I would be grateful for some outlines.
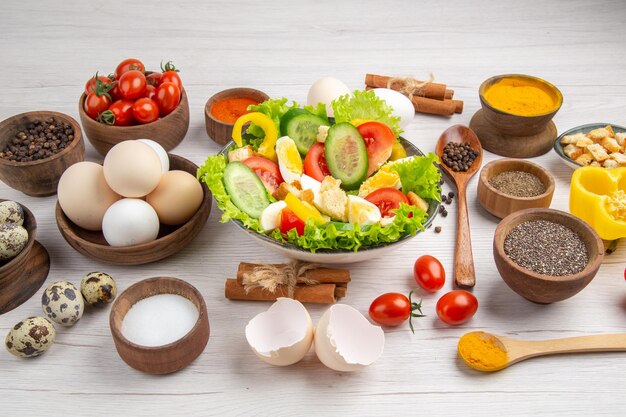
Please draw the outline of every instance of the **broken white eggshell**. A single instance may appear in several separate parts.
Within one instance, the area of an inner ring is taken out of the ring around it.
[[[277,366],[285,366],[293,364],[301,360],[310,349],[313,339],[313,325],[309,314],[301,302],[292,299],[281,297],[265,312],[259,314],[252,318],[244,330],[249,345],[258,357],[269,364]]]
[[[316,354],[322,363],[333,370],[347,372],[360,370],[373,363],[382,355],[385,341],[383,330],[378,326],[373,325],[357,310],[347,305],[337,304],[328,309],[322,316],[319,321],[316,329],[314,345]]]

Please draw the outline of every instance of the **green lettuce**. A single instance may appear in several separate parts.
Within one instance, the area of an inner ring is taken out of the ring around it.
[[[406,195],[410,190],[424,199],[440,201],[441,197],[441,190],[439,184],[441,174],[435,164],[439,164],[439,158],[432,152],[425,156],[416,156],[405,158],[387,163],[380,169],[396,171],[399,174],[402,185],[402,190]]]
[[[364,91],[356,90],[352,95],[347,94],[336,99],[331,103],[334,113],[335,123],[346,122],[350,122],[356,119],[368,119],[378,121],[385,124],[391,128],[397,137],[404,131],[399,127],[400,118],[393,115],[393,108],[383,100],[376,96],[375,91]]]
[[[279,132],[280,132],[280,118],[288,111],[293,108],[297,108],[301,107],[294,101],[291,106],[287,105],[288,98],[283,98],[279,99],[269,99],[257,105],[252,105],[248,106],[248,110],[262,113],[271,118],[274,122]],[[258,138],[263,138],[265,135],[262,129],[258,126],[252,123],[247,130],[246,133],[256,136]]]

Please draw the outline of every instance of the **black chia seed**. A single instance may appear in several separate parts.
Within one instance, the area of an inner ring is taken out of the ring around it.
[[[535,197],[545,193],[546,187],[536,175],[527,172],[515,170],[501,172],[489,179],[489,184],[499,191],[505,194],[516,197]]]
[[[463,171],[464,172],[468,170],[478,155],[478,152],[472,148],[469,144],[465,143],[461,144],[461,143],[450,142],[443,148],[442,161],[455,172]]]
[[[507,256],[518,265],[539,274],[550,276],[562,276],[573,275],[583,270],[588,262],[588,254],[585,244],[577,233],[565,226],[554,222],[543,220],[534,220],[521,223],[512,229],[507,235],[504,242],[504,250]]]

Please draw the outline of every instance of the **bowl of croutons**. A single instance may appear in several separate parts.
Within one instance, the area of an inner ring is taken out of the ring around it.
[[[607,168],[626,166],[626,127],[605,123],[593,123],[579,126],[566,131],[555,140],[554,149],[567,165],[575,169],[584,166],[599,166]]]

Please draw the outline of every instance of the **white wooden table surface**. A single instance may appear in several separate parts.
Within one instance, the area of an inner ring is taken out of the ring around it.
[[[219,148],[205,136],[203,104],[215,92],[235,86],[258,87],[274,97],[285,96],[303,103],[310,83],[323,76],[337,76],[354,89],[363,87],[364,73],[426,76],[430,70],[465,102],[465,112],[450,119],[417,115],[404,135],[425,151],[433,150],[436,139],[450,124],[467,123],[479,106],[477,91],[481,81],[495,74],[517,72],[541,76],[558,86],[566,99],[555,119],[559,132],[583,123],[603,121],[626,125],[626,71],[622,60],[626,49],[626,3],[622,1],[434,1],[270,2],[236,1],[139,2],[23,1],[3,2],[0,17],[1,80],[0,119],[25,111],[44,109],[64,112],[78,119],[77,101],[85,82],[95,71],[110,72],[121,59],[135,56],[154,69],[162,59],[172,59],[179,68],[190,99],[191,123],[186,139],[175,151],[199,164]],[[75,327],[58,330],[57,343],[39,360],[19,360],[0,349],[0,415],[275,415],[421,415],[624,415],[626,411],[626,353],[588,354],[534,359],[495,374],[478,374],[457,359],[456,344],[463,332],[481,329],[513,337],[537,339],[626,331],[626,284],[622,276],[626,251],[623,246],[606,260],[594,282],[572,300],[546,306],[534,305],[512,292],[499,277],[492,258],[492,238],[497,221],[481,209],[476,199],[474,178],[468,196],[478,283],[474,290],[481,307],[472,321],[457,328],[441,324],[434,310],[439,294],[423,296],[426,318],[417,320],[415,336],[405,326],[387,331],[384,356],[366,371],[343,375],[323,367],[312,353],[297,365],[276,369],[258,360],[246,344],[242,329],[250,318],[268,307],[268,303],[230,302],[223,298],[224,279],[235,274],[238,261],[282,261],[243,235],[234,225],[218,223],[220,212],[215,207],[204,230],[186,250],[166,260],[145,266],[127,267],[105,265],[78,254],[60,236],[54,220],[55,197],[30,198],[0,183],[0,197],[21,201],[34,212],[38,223],[38,238],[53,259],[47,283],[62,279],[78,283],[85,273],[99,269],[114,275],[121,290],[147,276],[176,276],[195,284],[207,301],[212,334],[206,350],[191,366],[174,375],[159,377],[144,375],[126,366],[116,354],[108,325],[108,310],[87,313]],[[382,292],[407,292],[413,287],[412,262],[426,252],[439,258],[452,276],[455,218],[453,205],[450,216],[434,221],[444,229],[438,236],[430,229],[389,257],[351,266],[353,281],[346,302],[366,314],[370,302]],[[552,207],[567,210],[570,170],[552,152],[533,160],[549,169],[558,179]],[[0,317],[0,338],[21,318],[41,314],[40,292],[22,306]],[[326,308],[310,306],[314,322]],[[102,160],[87,143],[88,160]],[[486,152],[485,163],[497,157]]]

